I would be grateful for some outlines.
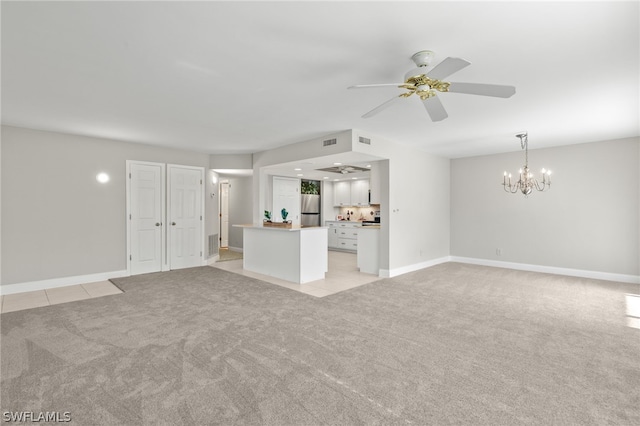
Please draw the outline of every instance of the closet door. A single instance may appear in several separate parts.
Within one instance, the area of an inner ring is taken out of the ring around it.
[[[153,272],[162,271],[164,244],[163,219],[164,221],[165,168],[164,164],[128,162],[129,202],[129,270],[132,275]]]
[[[170,269],[179,269],[203,265],[204,228],[203,223],[203,190],[204,168],[168,165],[168,175],[169,189],[168,193],[169,257]]]

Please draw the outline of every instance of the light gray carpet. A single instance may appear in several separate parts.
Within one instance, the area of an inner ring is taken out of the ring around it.
[[[204,267],[113,280],[125,294],[2,314],[1,369],[1,411],[70,411],[74,425],[118,424],[353,425],[465,424],[474,425],[636,425],[640,423],[640,330],[625,326],[624,293],[637,293],[639,286],[449,263],[319,299],[214,268]]]

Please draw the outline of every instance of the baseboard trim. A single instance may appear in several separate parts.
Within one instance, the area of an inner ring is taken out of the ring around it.
[[[243,248],[236,247],[232,247],[230,246],[228,247],[229,251],[240,252],[238,253],[243,253]]]
[[[389,269],[379,269],[379,276],[385,278],[389,278],[404,274],[433,266],[450,261],[450,256],[446,256],[444,257],[430,260],[423,262],[418,263],[404,266],[399,268]]]
[[[217,254],[211,257],[206,260],[206,265],[209,266],[213,265],[214,264],[218,261],[220,257],[219,254]]]
[[[485,259],[450,256],[450,261],[455,262],[502,268],[535,272],[547,273],[561,275],[595,279],[609,281],[629,283],[636,284],[640,284],[640,276],[613,273],[565,268],[538,265],[499,261]]]
[[[115,271],[92,274],[59,278],[37,281],[26,282],[13,284],[4,285],[0,286],[0,294],[4,295],[20,293],[62,287],[101,281],[106,281],[112,278],[116,278],[129,276],[127,270],[121,270],[119,271]]]

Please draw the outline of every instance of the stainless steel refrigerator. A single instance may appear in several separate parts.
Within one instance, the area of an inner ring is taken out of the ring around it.
[[[301,197],[301,226],[306,227],[320,226],[320,195],[302,194]]]

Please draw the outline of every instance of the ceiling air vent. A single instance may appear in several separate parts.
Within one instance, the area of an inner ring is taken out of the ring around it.
[[[331,139],[325,140],[323,142],[323,147],[331,146],[332,145],[336,145],[337,143],[337,139],[335,138]]]
[[[361,136],[359,138],[359,142],[364,144],[371,145],[371,140],[369,138],[365,138]]]

